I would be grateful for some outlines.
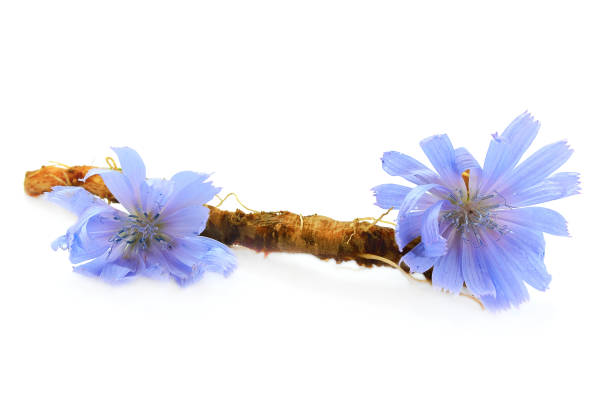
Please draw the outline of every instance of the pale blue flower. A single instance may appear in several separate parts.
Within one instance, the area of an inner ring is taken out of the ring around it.
[[[482,168],[465,148],[454,149],[447,135],[438,135],[422,140],[421,146],[436,171],[431,170],[413,158],[397,152],[386,152],[382,159],[383,169],[392,176],[400,176],[413,183],[414,188],[387,183],[373,188],[377,205],[383,208],[395,208],[399,210],[395,234],[397,245],[401,248],[420,236],[422,241],[401,259],[414,272],[424,272],[433,267],[432,284],[456,294],[464,285],[490,309],[498,310],[516,306],[529,298],[524,282],[539,290],[546,290],[551,279],[544,264],[544,233],[568,236],[566,220],[557,212],[546,208],[529,206],[569,196],[579,192],[579,175],[575,173],[552,173],[568,160],[573,152],[564,141],[545,146],[519,164],[520,159],[534,140],[540,125],[526,112],[514,120],[500,136],[493,136]]]
[[[236,260],[229,248],[220,242],[199,235],[205,228],[209,213],[204,204],[213,198],[220,189],[205,181],[210,175],[186,171],[178,173],[169,180],[145,178],[145,166],[139,155],[132,148],[114,148],[123,171],[104,169],[91,170],[86,177],[96,174],[100,175],[111,192],[127,212],[115,208],[80,187],[56,187],[45,195],[48,199],[61,205],[77,214],[78,220],[67,232],[53,243],[53,249],[68,249],[75,271],[92,276],[97,276],[108,282],[119,282],[138,275],[154,278],[165,278],[170,277],[182,286],[192,283],[209,271],[227,275],[236,267]]]

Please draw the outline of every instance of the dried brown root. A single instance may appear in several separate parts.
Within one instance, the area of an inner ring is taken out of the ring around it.
[[[209,205],[210,213],[206,227],[201,235],[215,239],[228,245],[238,245],[266,253],[275,252],[304,253],[311,254],[321,259],[333,259],[337,262],[352,261],[364,266],[393,266],[399,264],[401,256],[417,245],[418,240],[411,243],[401,253],[396,244],[393,229],[358,220],[345,222],[318,215],[303,216],[286,211],[246,213],[240,210],[226,211]],[[24,183],[25,192],[32,196],[37,196],[58,185],[73,186],[81,186],[93,194],[111,201],[116,201],[100,176],[89,177],[85,182],[81,181],[92,166],[77,166],[65,168],[50,166],[44,166],[39,170],[27,172]],[[431,271],[425,274],[427,279],[431,279]],[[408,268],[402,264],[401,269],[408,272]]]
[[[99,175],[95,175],[89,178],[84,182],[82,180],[90,169],[95,168],[92,166],[75,166],[66,168],[53,166],[42,166],[40,169],[26,172],[24,184],[24,189],[27,194],[31,196],[37,196],[45,192],[51,191],[51,188],[55,186],[81,186],[93,194],[111,201],[115,200],[113,196],[105,185],[102,179]]]

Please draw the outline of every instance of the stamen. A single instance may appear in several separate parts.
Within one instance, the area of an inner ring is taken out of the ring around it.
[[[448,201],[455,206],[442,214],[442,220],[446,221],[460,233],[463,240],[477,247],[484,246],[485,242],[482,236],[482,229],[498,233],[500,238],[504,235],[511,232],[507,225],[502,225],[497,222],[495,210],[503,206],[510,208],[506,203],[504,197],[497,193],[480,196],[476,195],[470,201],[469,193],[465,198],[462,191],[458,190],[460,199],[457,199],[457,195],[454,193],[449,194]],[[498,202],[492,202],[488,200],[494,200]],[[503,201],[503,204],[498,201]]]
[[[159,213],[152,218],[145,212],[141,214],[129,214],[122,228],[108,241],[116,243],[124,241],[132,249],[146,249],[151,246],[151,241],[154,240],[160,243],[163,243],[163,247],[168,249],[172,247],[169,244],[169,237],[162,236],[160,232],[160,226],[155,222],[159,217]]]

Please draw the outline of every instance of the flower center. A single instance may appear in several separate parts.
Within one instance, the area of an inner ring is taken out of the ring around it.
[[[125,242],[127,246],[136,249],[147,249],[153,241],[157,242],[168,248],[171,248],[170,239],[161,230],[161,226],[158,220],[160,213],[153,215],[145,212],[141,214],[129,214],[122,227],[112,239],[110,240],[115,243]]]
[[[483,246],[482,231],[490,231],[497,232],[500,236],[510,232],[506,225],[502,225],[497,222],[495,210],[503,206],[511,208],[503,197],[498,193],[494,193],[482,196],[477,194],[472,197],[471,192],[465,193],[459,189],[458,192],[450,194],[447,199],[451,204],[451,208],[443,212],[442,219],[446,221],[460,233],[464,241],[473,243],[476,246]]]

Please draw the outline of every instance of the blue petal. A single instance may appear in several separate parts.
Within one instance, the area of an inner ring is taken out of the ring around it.
[[[169,268],[169,273],[179,285],[184,286],[191,284],[200,279],[205,272],[214,272],[221,273],[226,276],[236,267],[236,261],[234,256],[226,246],[214,240],[203,237],[192,237],[183,239],[177,242],[177,246],[171,250],[164,252],[164,256],[167,261]]]
[[[464,281],[461,269],[461,247],[459,243],[460,238],[457,237],[455,233],[454,233],[449,236],[449,248],[447,254],[438,258],[434,264],[432,276],[432,284],[436,287],[447,290],[452,293],[459,293],[463,285]]]
[[[431,269],[436,261],[436,258],[428,257],[424,255],[424,247],[423,243],[419,243],[410,251],[401,258],[400,263],[404,263],[410,268],[410,272],[415,273],[423,273]]]
[[[163,254],[167,265],[166,269],[172,279],[181,286],[186,286],[195,282],[201,279],[205,271],[205,269],[201,267],[201,262],[192,252],[181,250],[180,245],[169,251],[164,251]]]
[[[479,298],[487,310],[494,312],[504,311],[513,307],[517,307],[528,300],[529,296],[526,291],[518,297],[514,297],[509,291],[505,292],[507,284],[503,283],[496,283],[496,290],[498,293],[494,296],[490,295],[486,295]],[[520,283],[521,284],[524,288],[524,284]]]
[[[180,237],[186,235],[198,235],[205,229],[209,213],[209,209],[207,207],[200,205],[196,205],[182,208],[169,215],[165,215],[160,219],[164,226],[164,232],[174,236]]]
[[[118,155],[123,174],[129,179],[134,189],[138,188],[145,179],[146,175],[146,169],[143,161],[136,151],[128,147],[116,147],[111,149]]]
[[[414,212],[420,201],[426,193],[430,190],[443,187],[436,184],[418,185],[409,192],[399,209],[395,236],[398,246],[401,250],[413,240],[419,236],[420,232],[422,212]]]
[[[204,276],[205,270],[201,268],[196,264],[187,275],[182,275],[174,273],[171,273],[171,277],[179,286],[184,287],[188,286],[199,281]],[[175,272],[182,268],[186,268],[186,266],[178,266],[177,267],[178,263],[173,270]]]
[[[509,308],[513,306],[517,306],[529,299],[527,290],[521,279],[517,276],[512,264],[507,262],[507,258],[499,247],[494,238],[488,237],[488,233],[483,235],[487,245],[480,250],[481,258],[485,264],[495,286],[495,296],[487,295],[480,298],[488,309],[495,311]]]
[[[58,249],[67,250],[69,247],[69,240],[68,235],[62,235],[52,242],[51,246],[54,251],[57,251]]]
[[[502,238],[496,240],[494,245],[490,245],[486,248],[490,256],[495,258],[496,262],[503,263],[507,270],[505,275],[514,277],[517,281],[525,281],[540,290],[545,290],[550,280],[550,275],[548,275],[543,264],[543,253],[537,253],[534,249],[527,246],[522,242],[520,243],[516,240],[528,242],[531,238],[526,236],[524,232],[514,232],[511,234],[507,234]]]
[[[500,137],[495,137],[490,143],[483,167],[483,178],[487,182],[482,186],[485,190],[493,188],[495,183],[505,174],[514,168],[533,141],[539,129],[540,125],[528,112],[524,112],[515,119],[504,131]]]
[[[470,242],[463,242],[462,245],[461,267],[463,278],[467,287],[472,293],[478,297],[486,295],[491,295],[495,296],[495,287],[487,269],[486,265],[479,256],[478,252],[481,248],[475,248]]]
[[[376,205],[382,208],[386,209],[393,208],[397,209],[400,207],[406,196],[411,190],[411,188],[405,186],[394,184],[384,184],[376,186],[372,190],[376,198]]]
[[[160,252],[163,250],[154,245],[152,245],[147,248],[147,252],[137,259],[136,265],[136,275],[141,275],[151,279],[161,280],[169,277],[166,260]]]
[[[450,140],[446,134],[435,135],[425,139],[420,142],[421,147],[434,167],[440,175],[443,182],[451,183],[454,187],[461,179],[461,172],[458,171],[455,154],[455,151]]]
[[[134,268],[129,267],[121,265],[114,263],[110,263],[101,268],[99,276],[105,281],[109,283],[119,283],[124,281],[128,278],[134,276]]]
[[[497,219],[510,223],[509,227],[511,231],[513,225],[519,225],[537,231],[548,233],[553,235],[568,236],[567,223],[563,216],[554,210],[540,207],[526,207],[500,211],[497,212]]]
[[[131,183],[127,176],[120,171],[108,169],[91,169],[84,178],[86,179],[96,174],[100,175],[109,190],[117,200],[120,203],[131,213],[136,213],[139,208],[140,185],[135,187]]]
[[[457,168],[460,173],[467,171],[469,171],[469,185],[470,191],[480,191],[480,187],[479,185],[482,178],[482,170],[479,163],[477,161],[466,148],[457,148],[455,151],[456,160],[457,164]]]
[[[411,157],[395,151],[391,151],[383,154],[382,161],[382,167],[387,173],[393,176],[400,176],[413,183],[418,185],[423,184],[430,184],[432,183],[439,184],[440,180],[438,175],[417,160]]]
[[[173,187],[171,181],[162,179],[148,179],[140,185],[140,203],[139,207],[142,212],[146,212],[150,214],[154,214],[159,213],[166,203]]]
[[[184,171],[177,173],[171,178],[171,182],[173,183],[175,191],[179,191],[190,185],[194,183],[201,183],[210,177],[210,174],[193,172],[191,171]]]
[[[158,280],[167,279],[169,276],[161,263],[153,263],[148,265],[141,265],[138,269],[137,274],[152,279]]]
[[[455,149],[455,157],[457,170],[461,173],[467,170],[481,170],[480,164],[478,162],[467,149],[462,147]]]
[[[402,217],[398,217],[397,224],[395,228],[395,239],[397,244],[401,251],[412,241],[420,236],[424,211],[414,211]]]
[[[92,206],[102,206],[106,207],[107,205],[104,201],[90,193],[81,187],[61,186],[54,186],[50,192],[44,193],[44,197],[48,200],[59,205],[72,212],[78,215],[82,214],[86,209]]]
[[[125,249],[125,245],[115,248],[110,248],[106,251],[97,257],[82,263],[73,267],[73,271],[89,276],[99,276],[101,271],[106,265],[117,261],[120,257]]]
[[[445,238],[440,235],[439,219],[440,210],[445,201],[439,201],[437,203],[426,210],[423,216],[423,221],[421,229],[421,239],[424,245],[424,255],[430,257],[438,257],[444,255],[447,250],[447,242]]]
[[[126,250],[126,243],[116,245],[112,246],[100,255],[92,259],[73,267],[73,271],[89,276],[99,276],[102,270],[106,265],[122,261]]]
[[[77,263],[89,260],[98,256],[106,249],[110,246],[109,239],[120,226],[120,223],[116,220],[123,214],[103,202],[101,204],[97,203],[84,209],[76,208],[80,213],[77,222],[68,229],[65,235],[59,238],[52,243],[52,248],[56,251],[58,248],[70,250],[70,259],[73,263]],[[100,228],[103,222],[105,226],[104,229]]]
[[[81,264],[73,267],[73,271],[87,276],[95,277],[99,276],[101,271],[104,266],[108,263],[105,255],[102,255],[86,263]]]
[[[515,237],[519,237],[523,245],[531,251],[538,254],[543,258],[545,251],[545,242],[543,233],[540,231],[536,231],[532,229],[516,225],[512,225],[512,232],[503,236],[505,240],[511,239]]]
[[[228,276],[235,268],[237,264],[235,256],[229,247],[220,242],[210,238],[198,236],[185,239],[183,247],[188,251],[195,254],[202,263],[205,270],[210,272],[219,273]]]
[[[429,184],[425,185],[420,185],[413,188],[411,190],[406,196],[400,207],[400,214],[409,212],[415,209],[421,200],[425,195],[429,191],[433,189],[445,188],[441,186],[436,184]],[[450,189],[446,191],[450,193]]]
[[[69,241],[70,261],[75,264],[90,260],[99,256],[109,249],[111,245],[110,239],[121,227],[121,223],[115,219],[115,210],[110,207],[102,211],[94,207],[85,211],[82,218],[68,231],[73,234]]]
[[[509,262],[514,264],[516,275],[528,284],[538,290],[543,291],[547,289],[552,277],[548,273],[544,261],[544,240],[541,233],[517,227],[511,234],[505,235],[503,239],[498,242]]]
[[[506,191],[521,191],[538,184],[551,174],[567,161],[573,152],[569,147],[565,141],[562,141],[545,146],[536,152],[519,165],[516,168],[504,181],[500,182],[501,190]]]
[[[510,203],[515,206],[525,206],[537,204],[554,200],[580,193],[580,182],[578,173],[570,173],[562,172],[554,175],[543,181],[525,190],[510,196]]]
[[[202,178],[198,178],[193,181],[185,185],[179,189],[174,189],[169,197],[161,213],[166,215],[176,211],[182,208],[197,205],[203,205],[212,199],[221,189],[213,186],[212,182],[202,183]]]

